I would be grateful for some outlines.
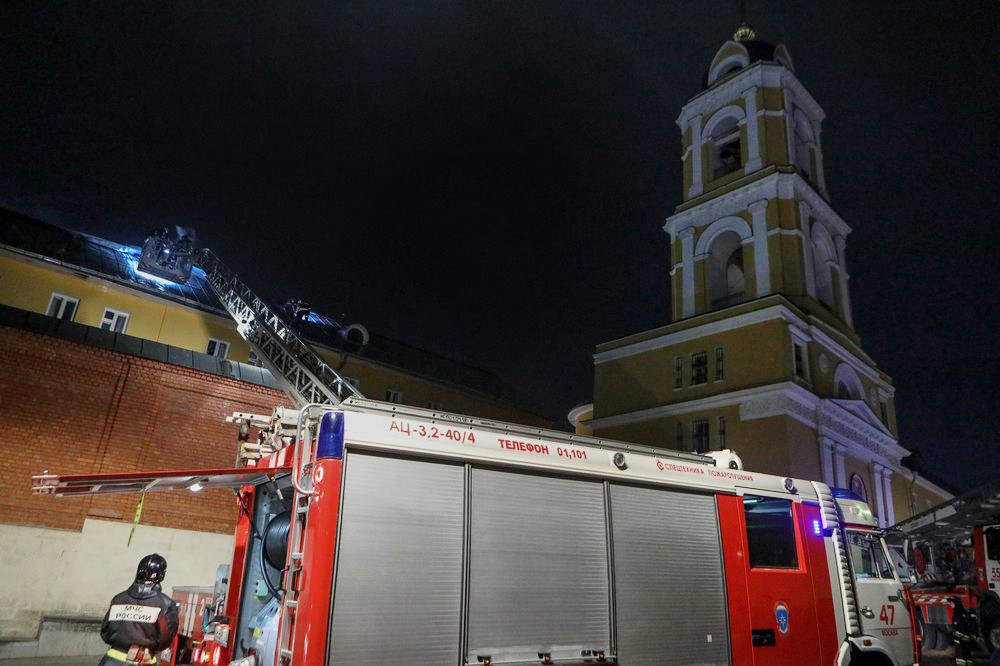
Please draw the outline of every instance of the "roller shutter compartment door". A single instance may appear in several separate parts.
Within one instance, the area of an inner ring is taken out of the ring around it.
[[[616,609],[617,651],[621,665],[717,666],[730,663],[727,613],[717,511],[714,497],[652,488],[612,485],[610,490]]]
[[[458,664],[460,644],[464,507],[464,470],[462,466],[352,453],[347,456],[340,545],[337,557],[328,664]]]
[[[473,469],[471,480],[471,521],[469,579],[468,661],[476,664],[478,656],[491,656],[494,662],[519,661],[539,662],[539,653],[550,653],[554,659],[579,658],[582,651],[599,649],[610,653],[609,588],[607,543],[603,486],[600,482],[480,469]]]

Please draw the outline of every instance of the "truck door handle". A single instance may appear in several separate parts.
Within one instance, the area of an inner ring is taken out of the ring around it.
[[[868,607],[866,606],[861,609],[861,614],[867,618],[871,619],[875,617],[875,613]]]

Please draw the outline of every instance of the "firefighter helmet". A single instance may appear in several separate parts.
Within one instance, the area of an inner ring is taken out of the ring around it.
[[[136,583],[155,584],[162,582],[165,576],[167,569],[167,561],[160,555],[155,553],[146,556],[140,560],[137,570],[135,579]]]

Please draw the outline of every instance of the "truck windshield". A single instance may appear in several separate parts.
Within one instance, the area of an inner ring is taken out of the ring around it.
[[[848,532],[848,543],[851,563],[856,579],[867,579],[878,578],[891,579],[895,577],[879,538],[873,534],[857,532]]]

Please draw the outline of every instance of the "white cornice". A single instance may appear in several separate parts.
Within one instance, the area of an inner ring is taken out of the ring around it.
[[[793,384],[789,382],[745,389],[669,405],[663,405],[618,415],[592,419],[591,425],[595,429],[611,428],[705,410],[738,405],[745,400],[777,390],[781,390]]]
[[[664,405],[628,413],[594,419],[591,424],[595,431],[724,407],[739,406],[741,422],[780,416],[791,417],[816,431],[818,437],[825,437],[843,446],[849,453],[863,460],[872,460],[895,470],[901,469],[900,460],[911,454],[886,429],[875,426],[867,419],[834,400],[822,399],[794,382],[782,382],[669,405]]]
[[[941,496],[945,499],[951,499],[955,496],[953,494],[922,476],[918,472],[916,478],[916,483],[933,492]],[[903,469],[897,470],[901,475],[907,474],[912,475],[912,471]]]
[[[808,324],[784,305],[776,305],[709,322],[686,329],[629,344],[602,352],[598,352],[593,355],[595,364],[603,363],[697,339],[706,336],[736,329],[775,319],[783,319],[804,329],[808,329]]]
[[[777,63],[760,61],[753,64],[721,83],[712,86],[691,98],[683,108],[675,123],[684,131],[693,117],[710,113],[732,100],[741,97],[744,91],[753,86],[772,88],[786,87],[791,93],[797,106],[801,108],[813,119],[820,121],[825,120],[825,112],[794,74],[786,67]]]
[[[752,181],[737,189],[714,196],[708,193],[705,201],[697,205],[674,214],[666,219],[663,230],[668,233],[673,241],[683,229],[705,226],[721,218],[747,210],[750,205],[762,199],[798,199],[808,204],[816,218],[822,221],[836,235],[847,236],[851,231],[850,227],[808,183],[797,173],[775,172]]]

